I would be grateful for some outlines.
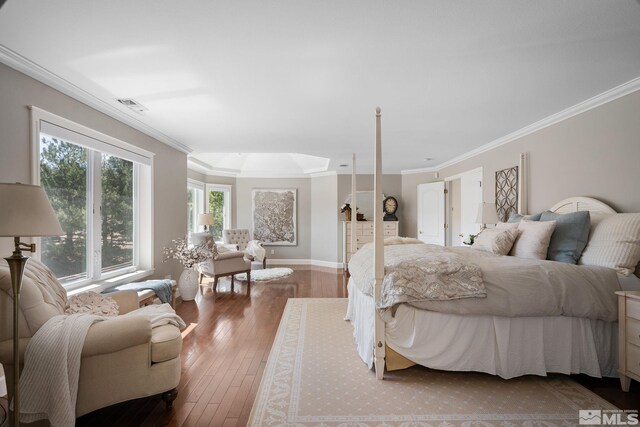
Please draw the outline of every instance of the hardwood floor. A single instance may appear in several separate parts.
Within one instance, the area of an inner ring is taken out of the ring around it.
[[[230,293],[230,281],[221,279],[217,293],[208,291],[196,301],[179,303],[176,310],[189,326],[184,333],[182,377],[173,411],[167,413],[163,401],[157,396],[123,403],[99,410],[78,419],[77,426],[242,426],[246,424],[287,298],[316,297],[346,297],[346,281],[342,274],[297,268],[292,275],[285,279],[252,285],[248,297],[246,283],[236,282],[235,293]],[[632,382],[631,393],[621,392],[618,379],[596,379],[584,376],[575,376],[576,380],[622,409],[640,409],[640,384]]]

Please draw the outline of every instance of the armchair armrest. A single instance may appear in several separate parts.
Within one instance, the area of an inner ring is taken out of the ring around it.
[[[146,317],[126,316],[122,317],[118,317],[95,323],[91,326],[87,334],[82,352],[82,356],[94,356],[94,355],[111,353],[141,344],[150,343],[152,332],[150,320]]]
[[[232,244],[218,243],[216,246],[225,248],[231,251],[239,251],[239,246],[236,244]]]
[[[125,290],[105,294],[103,295],[113,298],[118,303],[120,315],[125,314],[139,308],[139,304],[137,292],[134,290]]]
[[[242,258],[245,256],[244,252],[232,251],[234,252],[230,252],[220,253],[218,256],[215,260],[216,261],[224,260],[225,259]]]

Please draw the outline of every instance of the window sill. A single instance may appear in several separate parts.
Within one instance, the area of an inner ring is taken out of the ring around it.
[[[83,292],[90,291],[99,293],[106,289],[119,285],[133,282],[152,275],[155,270],[151,269],[149,270],[138,270],[133,272],[120,275],[98,282],[82,285],[76,288],[67,289],[67,295],[70,296]]]

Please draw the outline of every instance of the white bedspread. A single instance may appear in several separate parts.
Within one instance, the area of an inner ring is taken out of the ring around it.
[[[510,317],[563,316],[601,320],[612,322],[617,319],[617,301],[614,292],[620,289],[615,271],[609,268],[569,264],[552,261],[524,259],[508,256],[501,256],[468,248],[460,247],[449,248],[439,247],[441,251],[453,253],[480,267],[487,294],[487,298],[469,298],[446,301],[427,301],[413,302],[409,304],[421,309],[446,313],[470,315],[492,315]],[[366,295],[371,295],[373,257],[356,257],[356,253],[348,265],[355,285]],[[423,246],[426,253],[430,251],[429,245],[398,245],[385,247],[385,274],[388,273],[387,260],[390,253],[395,264],[405,250],[413,258],[415,249]]]

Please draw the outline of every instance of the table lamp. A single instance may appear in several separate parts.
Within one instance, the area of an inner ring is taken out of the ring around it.
[[[43,188],[39,186],[16,183],[0,183],[0,237],[14,237],[14,250],[12,256],[4,258],[9,266],[12,286],[13,302],[13,408],[11,414],[11,426],[15,427],[19,425],[20,412],[19,399],[19,385],[20,361],[18,320],[19,316],[19,299],[24,269],[28,258],[22,255],[22,251],[36,252],[35,244],[20,243],[20,237],[59,236],[64,234],[51,205]]]
[[[478,208],[478,212],[477,216],[476,223],[481,224],[482,226],[480,231],[486,229],[486,224],[496,224],[499,220],[497,214],[496,203],[480,203]]]
[[[213,213],[205,213],[203,214],[199,214],[198,225],[200,225],[204,226],[205,231],[207,230],[207,226],[209,226],[209,230],[211,231],[211,227],[214,223]]]

